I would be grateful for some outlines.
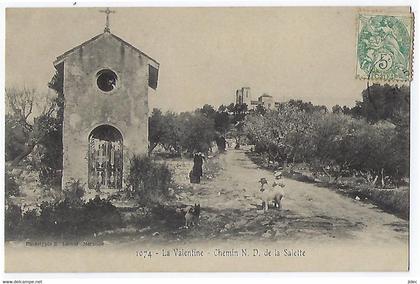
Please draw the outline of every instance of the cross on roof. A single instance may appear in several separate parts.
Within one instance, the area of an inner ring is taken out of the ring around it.
[[[110,32],[110,31],[109,14],[114,13],[116,12],[114,10],[110,10],[108,7],[106,10],[100,10],[99,12],[105,13],[106,15],[106,23],[105,27],[104,32]]]

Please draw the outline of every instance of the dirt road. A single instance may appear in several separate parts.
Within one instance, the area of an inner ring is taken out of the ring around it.
[[[263,177],[273,180],[272,172],[260,168],[249,159],[243,150],[230,150],[218,157],[218,163],[221,168],[217,176],[211,179],[205,179],[202,183],[189,188],[181,196],[179,201],[185,204],[201,203],[202,209],[200,225],[191,229],[181,229],[177,232],[171,232],[179,238],[212,239],[230,239],[251,240],[262,239],[275,241],[280,240],[303,240],[323,242],[337,240],[354,240],[360,243],[366,242],[395,243],[408,243],[408,222],[393,215],[386,213],[372,205],[343,196],[329,189],[289,179],[283,179],[286,191],[282,210],[271,209],[267,212],[261,211],[258,180]],[[189,184],[185,178],[181,178],[179,182]]]

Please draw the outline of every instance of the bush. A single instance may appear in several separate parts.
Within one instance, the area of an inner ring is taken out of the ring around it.
[[[51,235],[80,236],[94,233],[102,230],[106,230],[118,227],[122,224],[121,217],[116,207],[111,204],[112,203],[98,196],[81,205],[78,201],[67,199],[54,203],[44,203],[41,207],[41,213],[39,217],[39,230],[46,232]]]
[[[5,191],[6,197],[17,196],[19,196],[20,192],[19,186],[16,181],[14,176],[12,176],[7,170],[5,173]]]
[[[22,220],[22,212],[20,206],[19,206],[15,204],[7,204],[5,210],[5,238],[8,239],[12,238],[17,235],[17,232],[19,227]]]
[[[90,199],[85,205],[84,210],[84,217],[89,225],[89,228],[85,228],[91,232],[97,232],[101,230],[107,230],[118,227],[122,224],[122,219],[120,214],[116,207],[109,201],[104,199],[99,198],[97,195],[94,199]]]
[[[65,187],[63,192],[65,198],[73,202],[82,202],[82,197],[84,196],[85,192],[84,183],[83,186],[79,180],[71,180],[71,181],[67,183]]]
[[[133,193],[143,204],[147,204],[148,202],[157,203],[164,197],[167,195],[172,179],[172,174],[167,165],[154,162],[153,160],[148,157],[140,156],[135,155],[130,162],[130,168],[127,183],[131,193]]]
[[[409,219],[409,189],[403,190],[391,190],[371,190],[371,199],[382,208],[387,211],[392,212],[396,212],[405,219]]]
[[[18,227],[17,233],[22,237],[34,238],[37,236],[43,235],[45,233],[42,231],[38,230],[39,226],[39,220],[36,209],[32,209],[27,211],[23,213],[22,220]]]
[[[76,235],[91,234],[95,232],[116,228],[122,224],[121,217],[116,207],[114,206],[108,201],[98,196],[90,200],[87,203],[80,207],[76,204],[66,199],[64,202],[61,202],[54,208],[57,219],[55,224],[59,227],[57,231],[67,234],[65,235]]]
[[[96,232],[117,228],[122,225],[122,218],[116,207],[109,201],[101,198],[98,196],[85,203],[81,203],[76,200],[65,199],[57,202],[43,202],[40,207],[39,214],[37,209],[29,210],[22,214],[20,207],[16,205],[10,205],[6,207],[5,229],[6,239],[29,238],[33,239],[45,237],[64,237],[69,238],[90,235]]]

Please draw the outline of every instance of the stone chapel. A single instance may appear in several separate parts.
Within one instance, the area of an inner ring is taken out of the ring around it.
[[[146,154],[148,147],[148,88],[157,89],[159,63],[138,49],[112,33],[109,28],[109,9],[107,9],[107,22],[104,32],[60,55],[54,62],[54,66],[61,75],[65,100],[64,109],[63,134],[63,186],[73,180],[78,180],[87,185],[90,189],[119,189],[123,187],[125,175],[129,168],[129,161],[133,154]]]

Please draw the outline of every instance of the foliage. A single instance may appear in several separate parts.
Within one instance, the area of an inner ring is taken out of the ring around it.
[[[6,136],[5,140],[6,144],[6,161],[12,161],[14,165],[15,165],[33,150],[34,147],[33,126],[30,122],[34,104],[34,90],[22,89],[23,90],[13,89],[6,89],[5,96],[6,94],[6,115],[5,132]]]
[[[230,118],[228,113],[223,111],[218,111],[217,113],[216,111],[214,118],[215,130],[221,134],[224,135],[231,129],[231,123]]]
[[[365,118],[370,122],[374,123],[383,120],[388,120],[394,123],[401,119],[401,115],[409,112],[409,100],[410,102],[409,88],[405,86],[401,87],[395,86],[374,84],[362,92],[362,101],[356,103],[354,114]]]
[[[248,107],[247,104],[237,104],[231,103],[231,104],[227,106],[227,111],[233,115],[232,122],[234,124],[244,120],[248,111]]]
[[[97,196],[93,199],[91,199],[86,203],[79,203],[66,198],[61,201],[53,203],[45,203],[41,204],[41,211],[39,217],[37,217],[38,223],[34,225],[36,229],[52,235],[81,236],[100,231],[114,228],[122,224],[121,217],[116,207],[106,200]]]
[[[374,84],[366,88],[362,93],[362,101],[356,101],[356,105],[354,107],[350,108],[346,106],[335,105],[332,109],[333,113],[342,113],[357,118],[364,118],[371,123],[375,123],[385,119],[397,125],[408,124],[409,122],[410,90],[408,86],[392,86],[387,84],[383,85],[378,84]]]
[[[64,106],[64,99],[60,82],[62,83],[61,75],[56,73],[49,84],[50,87],[57,91],[57,97],[52,99],[40,100],[42,96],[32,89],[15,89],[17,88],[6,89],[6,99],[7,111],[5,128],[6,136],[6,161],[11,161],[12,168],[16,166],[36,149],[35,155],[39,161],[40,179],[41,183],[45,185],[60,185],[61,181],[62,161],[62,126]]]
[[[6,114],[5,119],[5,157],[6,161],[13,161],[20,154],[25,143],[28,139],[28,133],[25,128],[22,127],[20,123],[9,114]]]
[[[62,124],[60,118],[55,118],[41,117],[42,121],[39,123],[50,130],[46,131],[44,137],[40,141],[38,149],[38,153],[40,161],[40,171],[39,175],[41,184],[46,185],[59,187],[61,185],[63,158],[62,129]]]
[[[55,186],[60,187],[61,185],[63,158],[63,145],[62,138],[63,130],[64,108],[63,79],[61,72],[56,72],[47,86],[56,91],[57,95],[52,102],[55,108],[55,115],[50,116],[42,115],[38,118],[38,123],[43,127],[45,135],[43,137],[40,141],[40,149],[39,153],[40,157],[40,180],[43,185]]]
[[[213,119],[216,113],[215,109],[210,105],[208,104],[204,104],[202,108],[197,109],[196,112],[203,114],[206,117],[210,119]]]
[[[10,204],[6,204],[5,211],[5,238],[8,239],[18,234],[18,227],[19,229],[22,221],[22,212],[21,207],[15,204],[11,203]]]
[[[179,115],[169,111],[164,114],[158,109],[153,109],[151,117],[149,119],[149,154],[159,145],[163,147],[166,150],[172,153],[181,154],[182,149],[181,140],[181,126],[179,120]]]
[[[6,197],[17,196],[19,196],[20,192],[19,186],[15,179],[15,178],[10,172],[6,170],[5,173],[5,193]]]
[[[180,140],[182,148],[186,151],[191,154],[200,151],[205,153],[209,151],[212,143],[215,139],[216,133],[215,135],[214,121],[205,115],[201,113],[194,113],[184,112],[179,115],[179,121],[181,133],[181,138]]]
[[[370,113],[374,111],[366,101],[358,106],[366,104],[363,108],[367,111],[363,116],[348,115],[349,107],[334,106],[331,114],[322,107],[314,106],[310,103],[304,103],[300,101],[292,101],[281,104],[277,110],[267,110],[263,112],[254,112],[247,116],[244,129],[250,141],[254,144],[257,152],[266,153],[271,161],[282,163],[306,162],[311,168],[315,175],[326,175],[332,181],[344,176],[355,176],[362,177],[372,184],[383,187],[391,185],[399,185],[404,177],[409,176],[409,112],[405,107],[391,107],[389,102],[399,101],[402,106],[402,99],[376,100],[386,102],[377,115]],[[388,86],[378,90],[389,90]],[[405,96],[403,91],[398,96]],[[398,90],[394,86],[391,90]],[[378,95],[381,99],[384,95]]]
[[[311,113],[320,112],[325,113],[328,111],[326,107],[327,106],[321,105],[322,106],[316,105],[314,105],[310,102],[304,102],[301,100],[294,100],[292,99],[288,101],[288,102],[280,104],[280,106],[288,105],[295,108],[300,111],[303,111],[307,113]]]
[[[194,112],[185,112],[178,114],[171,112],[162,113],[159,109],[154,109],[149,120],[149,154],[160,144],[165,150],[180,155],[183,151],[191,154],[198,151],[205,152],[209,151],[212,143],[217,138],[217,132],[224,133],[230,128],[230,120],[229,115],[225,112],[216,112],[210,105],[206,105]]]
[[[93,199],[91,199],[86,203],[82,203],[68,198],[55,202],[43,202],[38,210],[29,210],[23,213],[19,206],[13,204],[6,207],[5,233],[7,239],[26,238],[57,237],[65,237],[70,238],[88,235],[104,230],[112,229],[122,225],[122,218],[116,207],[111,204],[111,202],[97,196]]]
[[[82,199],[85,193],[85,185],[83,184],[78,180],[73,180],[72,178],[65,186],[63,190],[64,196],[64,198],[72,202],[78,203],[82,203]]]
[[[280,106],[278,110],[267,110],[265,115],[258,114],[254,114],[247,117],[244,128],[251,142],[256,145],[256,150],[260,152],[267,152],[273,161],[284,162],[302,160],[311,146],[307,136],[312,126],[312,117],[307,113],[292,105],[286,104]]]
[[[90,220],[90,226],[89,230],[96,232],[102,230],[106,230],[118,227],[122,224],[122,219],[120,214],[115,206],[109,201],[96,196],[94,199],[91,199],[85,204],[84,209],[85,219]]]
[[[255,113],[262,115],[265,115],[267,111],[267,110],[264,106],[259,104],[260,105],[257,105],[255,109]]]
[[[12,88],[10,89],[6,89],[6,104],[7,108],[6,123],[6,133],[11,136],[5,140],[11,142],[10,138],[18,138],[15,142],[13,149],[8,145],[5,149],[11,149],[11,152],[5,156],[10,157],[12,162],[11,166],[15,166],[32,152],[35,147],[49,130],[50,129],[42,124],[44,120],[40,117],[49,117],[53,115],[54,111],[54,106],[50,101],[43,106],[38,105],[39,100],[37,98],[38,94],[34,90],[24,89],[18,89]],[[36,110],[43,108],[40,114],[37,117]]]
[[[148,122],[149,124],[149,153],[151,153],[155,147],[161,143],[163,143],[163,136],[165,133],[165,126],[164,118],[161,111],[158,109],[154,108]]]
[[[172,174],[167,165],[154,162],[151,158],[135,155],[130,161],[130,167],[127,179],[127,184],[129,191],[137,197],[142,204],[146,205],[150,203],[157,203],[168,194],[168,190],[172,181]]]

